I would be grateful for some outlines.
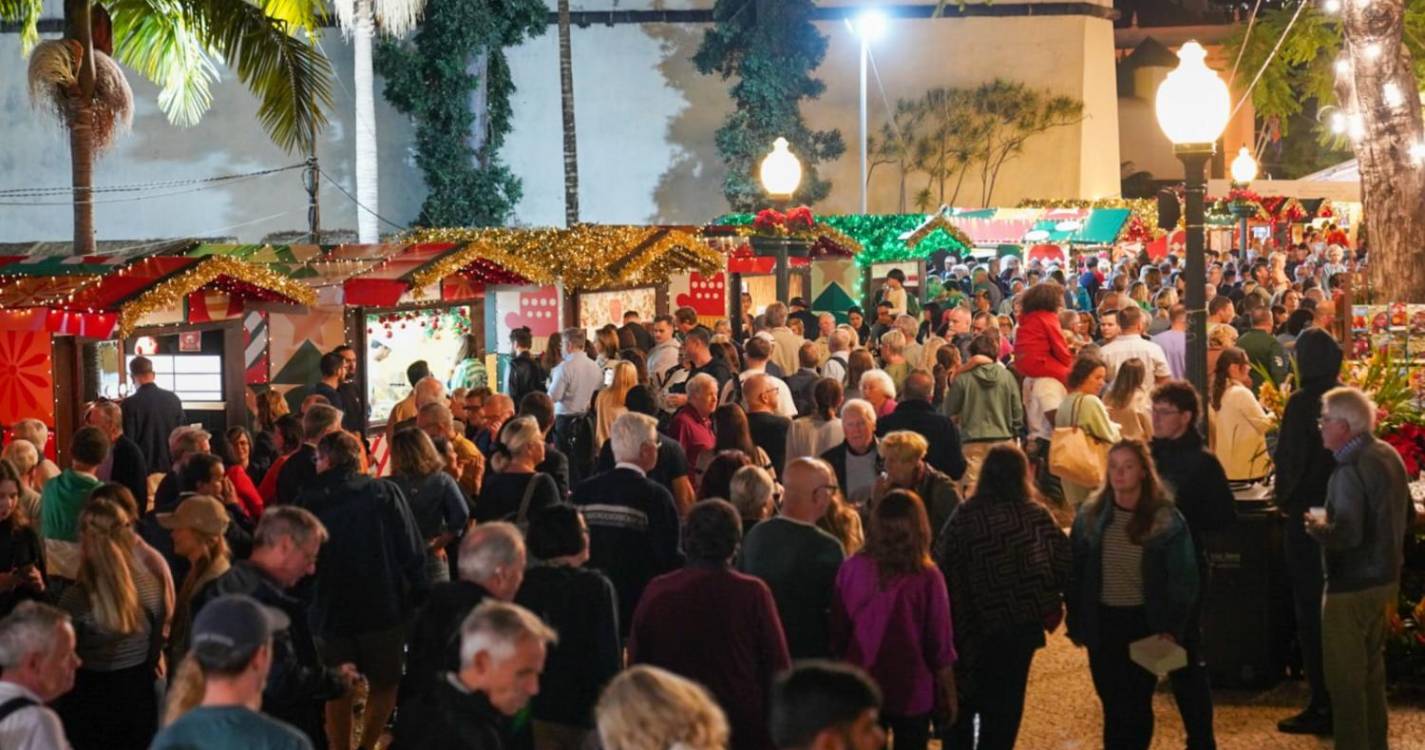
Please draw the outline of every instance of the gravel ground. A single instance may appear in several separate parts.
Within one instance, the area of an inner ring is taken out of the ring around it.
[[[1086,652],[1073,646],[1063,635],[1062,627],[1034,660],[1026,701],[1026,709],[1017,747],[1032,750],[1086,750],[1101,747],[1101,709],[1090,680]],[[1285,682],[1266,692],[1215,691],[1215,725],[1220,750],[1312,749],[1333,747],[1331,739],[1281,734],[1275,730],[1277,721],[1296,712],[1305,702],[1307,692],[1303,682]],[[1390,735],[1392,750],[1425,750],[1425,696],[1393,696],[1390,703]],[[1156,730],[1153,750],[1185,748],[1183,728],[1170,692],[1160,690],[1155,699]]]

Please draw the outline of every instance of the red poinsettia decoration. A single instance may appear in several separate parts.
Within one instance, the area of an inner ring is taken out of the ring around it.
[[[1244,188],[1233,188],[1228,192],[1227,200],[1231,202],[1240,202],[1261,203],[1261,196],[1252,190]]]
[[[816,224],[814,216],[810,208],[806,206],[800,206],[783,213],[774,209],[765,209],[757,213],[753,222],[753,229],[760,233],[774,233],[783,234],[805,232],[812,230]]]
[[[804,205],[790,210],[785,216],[785,227],[790,232],[808,231],[815,225],[815,221],[811,209]]]
[[[1408,423],[1400,426],[1382,436],[1382,439],[1396,449],[1404,464],[1407,472],[1407,476],[1413,478],[1419,476],[1422,465],[1425,465],[1425,427],[1418,424]]]
[[[782,229],[786,221],[786,216],[781,212],[774,209],[764,209],[756,214],[753,224],[754,230],[772,232]]]

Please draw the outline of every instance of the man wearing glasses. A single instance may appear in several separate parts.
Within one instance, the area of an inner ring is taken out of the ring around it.
[[[824,460],[803,457],[788,462],[784,474],[784,491],[780,514],[753,527],[744,538],[738,567],[742,572],[761,578],[771,590],[786,634],[789,652],[793,660],[830,657],[828,627],[837,571],[845,557],[841,542],[817,526],[817,521],[825,515],[835,493],[839,491],[834,471]]]

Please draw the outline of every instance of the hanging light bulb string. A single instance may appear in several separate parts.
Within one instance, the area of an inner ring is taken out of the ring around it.
[[[1252,80],[1231,112],[1229,121],[1235,117],[1245,103],[1250,100],[1251,94],[1282,46],[1302,12],[1311,3],[1307,2],[1301,2],[1267,57],[1262,64]],[[1243,47],[1245,50],[1245,38]]]

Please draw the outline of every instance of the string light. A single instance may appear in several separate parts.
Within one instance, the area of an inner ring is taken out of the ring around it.
[[[1394,107],[1398,107],[1404,104],[1405,98],[1400,86],[1396,83],[1392,81],[1383,84],[1383,97],[1388,106]]]
[[[1347,116],[1347,131],[1350,138],[1356,141],[1363,139],[1366,133],[1364,120],[1362,116],[1356,112]]]
[[[123,305],[119,311],[118,329],[120,337],[127,336],[146,315],[175,308],[189,294],[209,286],[225,287],[237,294],[264,295],[266,299],[284,298],[297,304],[308,305],[315,303],[316,293],[312,288],[275,272],[265,266],[247,263],[231,258],[217,255],[204,258],[192,267],[171,278],[166,279],[132,302]]]
[[[1340,135],[1345,133],[1348,126],[1347,117],[1340,112],[1332,113],[1330,121],[1330,128],[1333,134]]]
[[[1381,44],[1374,42],[1370,42],[1363,47],[1361,51],[1364,58],[1369,61],[1373,61],[1379,58],[1382,52]]]
[[[1425,142],[1418,141],[1410,145],[1408,152],[1414,164],[1418,166],[1425,162]]]
[[[1335,65],[1335,70],[1340,75],[1349,75],[1351,68],[1349,60],[1344,56],[1337,58]]]
[[[1340,0],[1324,0],[1322,7],[1324,12],[1331,14],[1338,13],[1341,9],[1341,4]]]

